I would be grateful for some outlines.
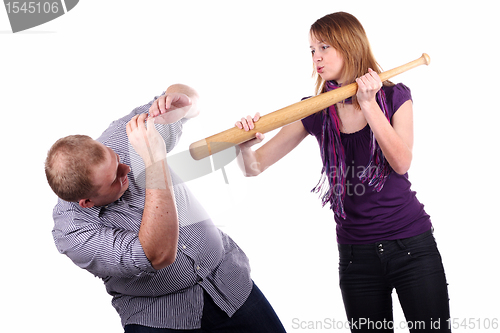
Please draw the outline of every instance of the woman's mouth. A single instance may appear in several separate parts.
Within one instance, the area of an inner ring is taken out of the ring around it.
[[[319,74],[323,73],[324,69],[324,66],[320,67],[317,67],[317,71]]]

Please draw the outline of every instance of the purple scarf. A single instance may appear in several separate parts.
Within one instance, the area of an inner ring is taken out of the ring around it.
[[[341,141],[341,136],[339,123],[340,121],[334,105],[333,105],[323,111],[321,155],[323,163],[322,174],[318,183],[312,192],[320,193],[323,207],[330,201],[330,207],[336,215],[345,219],[346,215],[344,210],[344,206],[346,179],[346,168],[344,148]],[[392,171],[392,169],[383,154],[371,130],[370,131],[370,159],[368,164],[359,178],[363,183],[367,181],[369,186],[373,186],[374,190],[378,192],[382,190],[386,180]],[[385,94],[382,88],[377,94],[378,101],[386,118],[390,121],[387,106]],[[325,85],[327,92],[339,87],[335,81],[326,81]],[[350,98],[343,101],[349,104],[353,102]],[[328,188],[325,184],[328,178]]]

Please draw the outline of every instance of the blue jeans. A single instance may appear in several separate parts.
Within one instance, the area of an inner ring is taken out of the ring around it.
[[[339,244],[339,266],[340,286],[347,316],[350,323],[352,332],[394,332],[393,328],[407,328],[411,332],[451,332],[448,328],[449,312],[449,302],[446,279],[440,255],[431,230],[420,235],[405,239],[390,241],[382,241],[368,245],[349,245]],[[400,303],[406,318],[406,322],[393,322],[392,301],[392,292],[393,288],[397,292]]]
[[[210,296],[205,291],[204,296],[204,304],[201,329],[187,330],[158,329],[137,325],[129,325],[125,326],[125,333],[203,333],[207,332],[228,333],[232,332],[243,333],[253,333],[257,332],[261,333],[286,333],[284,328],[272,307],[258,287],[254,284],[251,294],[241,308],[237,310],[231,318],[215,304]]]

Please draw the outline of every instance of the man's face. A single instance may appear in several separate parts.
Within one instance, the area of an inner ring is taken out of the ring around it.
[[[89,199],[93,204],[89,206],[103,206],[118,200],[124,193],[128,187],[129,183],[127,175],[131,170],[129,166],[121,163],[118,155],[111,149],[98,142],[97,144],[101,145],[105,152],[105,158],[103,162],[93,167],[93,173],[92,178],[93,182],[97,187],[97,192]]]

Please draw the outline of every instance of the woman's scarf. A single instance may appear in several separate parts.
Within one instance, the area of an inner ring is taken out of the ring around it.
[[[322,174],[318,183],[312,192],[319,193],[322,198],[322,205],[324,206],[330,201],[330,207],[336,215],[346,219],[344,207],[346,180],[346,165],[344,148],[341,141],[340,126],[340,120],[337,114],[336,107],[333,105],[323,111],[321,155],[323,163]],[[377,142],[373,133],[370,128],[370,159],[368,164],[363,171],[359,178],[363,183],[367,181],[369,186],[373,186],[374,190],[378,192],[382,190],[386,180],[392,171],[392,169],[384,156],[380,147]],[[386,118],[390,121],[389,115],[387,111],[387,105],[384,91],[381,88],[377,94],[378,101]],[[332,91],[340,86],[334,81],[328,81],[325,83],[326,91]],[[350,98],[343,103],[352,103],[352,99]],[[328,179],[328,187],[325,186],[325,179]]]

